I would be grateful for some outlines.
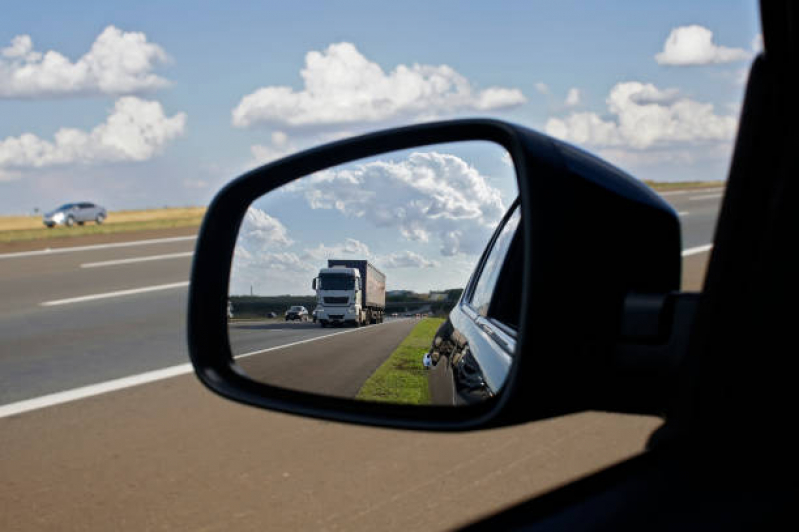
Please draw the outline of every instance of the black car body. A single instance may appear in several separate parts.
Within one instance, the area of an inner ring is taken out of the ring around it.
[[[430,371],[428,381],[432,403],[457,405],[476,403],[499,393],[510,369],[515,348],[521,300],[513,295],[519,293],[521,282],[520,267],[522,256],[520,214],[519,204],[515,202],[498,227],[460,299],[434,337],[426,364]]]

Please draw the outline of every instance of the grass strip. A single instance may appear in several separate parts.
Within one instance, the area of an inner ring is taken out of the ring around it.
[[[43,226],[39,228],[4,230],[0,229],[0,242],[12,242],[77,237],[88,235],[124,233],[148,230],[189,227],[199,227],[203,213],[186,215],[179,217],[166,216],[162,218],[155,217],[141,220],[108,222],[101,225],[89,222],[82,226],[65,227],[59,226],[49,229]]]
[[[360,390],[356,398],[360,400],[368,401],[423,405],[430,404],[427,370],[422,366],[422,356],[429,351],[434,335],[444,320],[443,318],[425,318],[413,328],[409,334],[385,362],[369,377]]]
[[[647,180],[642,181],[656,191],[690,190],[693,189],[722,188],[726,186],[726,181],[694,181],[672,182],[662,182]]]

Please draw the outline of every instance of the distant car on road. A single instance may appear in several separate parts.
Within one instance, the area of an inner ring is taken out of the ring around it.
[[[266,315],[267,318],[276,318],[277,316],[278,315],[274,312],[268,312]]]
[[[87,202],[64,204],[56,209],[43,215],[43,222],[46,227],[51,228],[57,225],[64,225],[68,227],[72,227],[76,224],[81,225],[88,221],[93,221],[99,225],[103,223],[107,217],[107,212],[104,207]]]
[[[308,310],[303,306],[292,306],[286,313],[285,317],[285,321],[294,320],[306,321],[309,319]]]

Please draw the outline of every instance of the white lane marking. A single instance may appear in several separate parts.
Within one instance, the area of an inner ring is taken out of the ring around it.
[[[111,392],[167,379],[192,373],[194,369],[190,363],[186,363],[147,372],[72,389],[0,406],[0,419],[7,417],[24,413],[35,410],[58,405]],[[343,334],[365,330],[381,324],[355,329],[342,331],[273,347],[236,356],[236,358],[244,357],[323,339]],[[392,320],[381,325],[384,325],[402,320]]]
[[[690,256],[708,251],[713,248],[713,243],[686,249],[682,251],[682,257]]]
[[[690,214],[688,211],[680,211],[679,213],[678,211],[678,216],[686,216]]]
[[[708,199],[717,199],[721,198],[723,194],[721,193],[717,193],[719,194],[710,194],[706,195],[694,196],[688,198],[689,201],[696,201]]]
[[[306,343],[314,341],[320,338],[327,338],[335,336],[358,331],[379,325],[386,325],[385,321],[383,324],[370,325],[359,328],[346,330],[328,334],[323,336],[315,337],[277,346],[254,351],[233,356],[236,359],[245,358],[259,354]],[[391,323],[408,320],[412,318],[400,318],[402,319],[391,320],[387,323]]]
[[[0,254],[0,259],[35,256],[39,256],[84,251],[90,251],[100,249],[104,249],[128,247],[166,243],[178,242],[191,240],[195,240],[198,236],[194,235],[192,236],[174,237],[113,243],[61,248],[48,248],[40,250]]]
[[[683,190],[679,190],[681,191],[676,191],[664,192],[658,194],[661,196],[681,195],[687,193],[687,191]]]
[[[73,401],[169,378],[189,373],[193,370],[190,363],[178,365],[121,378],[42,396],[0,406],[0,418],[6,417]]]
[[[189,281],[174,283],[137,288],[83,296],[44,302],[39,304],[42,306],[55,306],[82,302],[130,295],[177,288],[186,287],[189,285]]]
[[[188,257],[193,256],[194,251],[187,252],[166,254],[139,257],[123,259],[95,262],[81,264],[81,268],[91,268],[118,265],[160,260]]]

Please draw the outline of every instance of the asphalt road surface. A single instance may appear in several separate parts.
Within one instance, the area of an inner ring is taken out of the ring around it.
[[[587,413],[506,429],[467,434],[428,434],[348,426],[265,412],[224,401],[204,390],[189,372],[185,342],[186,287],[193,245],[191,232],[174,231],[145,236],[169,241],[131,243],[143,235],[119,235],[107,238],[125,246],[40,252],[43,244],[0,250],[0,459],[0,530],[152,529],[253,530],[296,528],[328,529],[444,529],[461,524],[638,453],[659,420],[646,417]],[[700,289],[719,202],[721,194],[712,190],[664,195],[681,215],[684,247],[684,289]],[[399,321],[303,344],[325,350],[326,342],[355,341],[357,336],[397,330],[387,345],[401,337]],[[298,342],[335,331],[301,327],[271,337],[275,345]],[[245,352],[249,341],[264,349],[264,339],[243,336],[239,345]],[[84,245],[76,241],[58,246]]]
[[[319,325],[310,322],[304,323],[269,322],[233,323],[228,327],[232,352],[238,355],[238,363],[251,378],[260,382],[296,390],[348,398],[354,398],[365,382],[392,353],[418,322],[414,319],[397,319],[359,329],[321,329]],[[300,343],[277,349],[270,348],[280,336],[312,331],[317,341],[304,340]]]

